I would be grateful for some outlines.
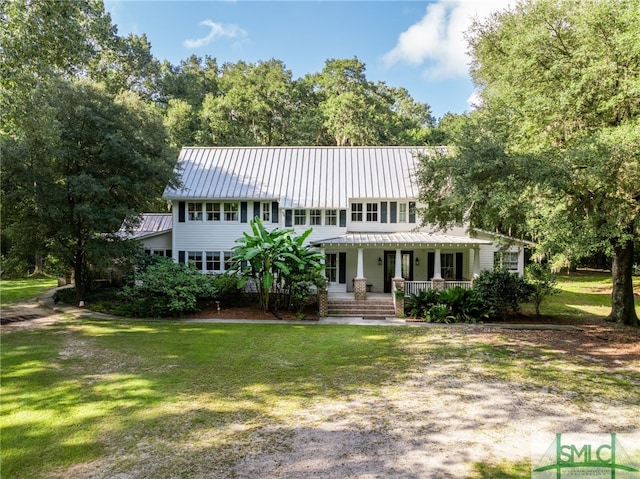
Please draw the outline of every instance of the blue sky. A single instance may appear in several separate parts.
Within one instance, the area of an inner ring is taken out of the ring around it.
[[[474,87],[468,75],[468,61],[463,34],[474,16],[483,18],[491,12],[508,6],[508,0],[370,1],[212,1],[173,1],[105,0],[105,6],[118,28],[119,35],[146,34],[152,46],[152,52],[156,58],[176,64],[194,54],[202,57],[209,55],[217,59],[219,64],[243,60],[252,63],[273,58],[283,61],[295,78],[321,71],[327,59],[356,57],[366,64],[366,76],[371,81],[384,81],[388,86],[405,87],[415,100],[429,104],[437,119],[448,112],[461,113],[470,109]]]

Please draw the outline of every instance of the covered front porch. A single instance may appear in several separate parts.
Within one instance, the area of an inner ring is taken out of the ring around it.
[[[442,289],[457,286],[471,288],[472,278],[481,272],[481,247],[491,245],[490,241],[462,236],[435,235],[422,232],[408,232],[406,233],[348,233],[339,237],[318,241],[313,244],[325,255],[325,273],[329,295],[350,293],[355,300],[365,300],[368,295],[384,293],[391,295],[395,281],[403,279],[405,296],[427,289]]]

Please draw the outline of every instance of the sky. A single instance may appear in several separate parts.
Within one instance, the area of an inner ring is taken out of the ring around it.
[[[357,58],[366,65],[366,76],[369,81],[383,82],[389,86],[406,88],[414,100],[430,105],[433,116],[440,118],[448,112],[461,113],[471,110],[474,100],[474,87],[468,73],[469,61],[464,33],[474,18],[484,19],[493,11],[501,10],[514,3],[507,0],[368,1],[308,0],[289,1],[155,0],[105,0],[105,6],[121,36],[146,34],[156,58],[176,65],[193,54],[202,57],[208,55],[217,59],[219,65],[240,60],[252,63],[274,59],[281,60],[296,79],[321,71],[328,59]]]

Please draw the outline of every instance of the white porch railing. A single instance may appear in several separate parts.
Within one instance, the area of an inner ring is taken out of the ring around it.
[[[405,297],[409,297],[413,294],[417,294],[424,290],[428,290],[432,289],[432,281],[405,281]],[[445,281],[445,289],[456,287],[461,287],[465,289],[471,289],[472,285],[472,281]]]

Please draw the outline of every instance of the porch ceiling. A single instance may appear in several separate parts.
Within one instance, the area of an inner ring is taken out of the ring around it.
[[[316,241],[312,244],[317,247],[338,246],[378,246],[401,247],[420,246],[443,247],[473,247],[491,244],[492,241],[467,237],[430,234],[423,232],[396,232],[394,233],[347,233],[338,237],[330,238]]]

